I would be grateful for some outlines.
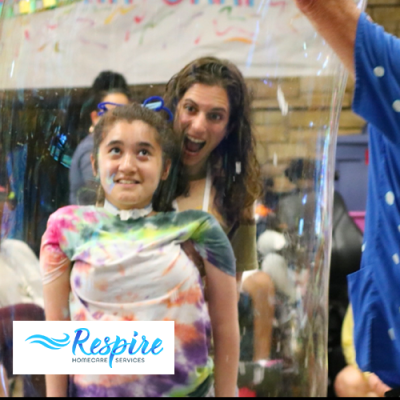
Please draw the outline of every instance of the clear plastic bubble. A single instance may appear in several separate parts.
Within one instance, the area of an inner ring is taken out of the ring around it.
[[[97,104],[101,101],[122,102],[127,90],[131,100],[141,103],[151,96],[164,96],[166,83],[188,63],[199,57],[211,56],[229,60],[240,68],[251,94],[253,133],[257,141],[255,148],[265,192],[255,203],[256,233],[250,230],[244,243],[257,243],[256,269],[242,273],[239,321],[241,334],[238,379],[239,395],[276,396],[325,396],[327,385],[327,308],[335,144],[338,127],[338,117],[346,81],[346,74],[332,51],[290,1],[237,0],[233,1],[179,0],[119,0],[105,1],[7,0],[2,3],[0,34],[0,103],[0,196],[2,204],[0,265],[2,278],[0,285],[0,385],[5,393],[28,396],[45,395],[44,376],[12,376],[12,320],[44,320],[43,297],[39,263],[40,244],[49,216],[61,207],[70,204],[96,204],[98,183],[91,174],[89,154],[92,145],[88,139],[97,118]],[[115,81],[111,86],[119,88],[106,100],[104,93],[93,95],[92,84],[102,71],[116,71],[126,79],[129,89]],[[78,144],[85,140],[80,152],[86,155],[71,181],[69,177]],[[239,157],[233,166],[236,176],[245,173]],[[204,207],[205,187],[200,189],[200,208]],[[179,208],[198,207],[181,202]],[[237,249],[246,245],[236,242]]]

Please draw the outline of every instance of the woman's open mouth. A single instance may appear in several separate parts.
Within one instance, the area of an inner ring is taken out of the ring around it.
[[[184,147],[187,152],[196,154],[196,153],[200,152],[203,147],[205,146],[206,142],[207,141],[197,139],[189,136],[185,135],[184,143]]]

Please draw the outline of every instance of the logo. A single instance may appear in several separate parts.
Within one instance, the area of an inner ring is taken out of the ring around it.
[[[38,322],[14,321],[14,374],[21,374],[152,374],[174,374],[174,322],[68,322],[64,321]]]
[[[41,335],[34,335],[30,336],[27,340],[34,339],[31,343],[37,343],[42,345],[47,348],[54,350],[57,350],[68,345],[70,343],[69,340],[69,335],[65,334],[66,338],[62,340],[58,340],[53,338],[48,338],[47,336]]]
[[[89,329],[83,328],[79,329],[75,330],[75,338],[73,342],[72,349],[73,355],[79,355],[79,352],[86,356],[97,355],[109,355],[109,365],[112,369],[112,363],[116,355],[122,355],[127,349],[129,355],[135,355],[140,351],[142,355],[147,355],[151,353],[154,355],[158,355],[163,351],[161,339],[157,338],[154,341],[151,345],[143,334],[141,342],[136,348],[138,332],[134,331],[130,344],[126,339],[122,339],[117,335],[114,341],[110,341],[110,337],[106,336],[103,343],[100,338],[96,338],[91,341],[90,348],[88,343],[89,341],[90,333]],[[37,343],[52,350],[57,350],[68,345],[69,343],[69,335],[65,333],[65,339],[59,340],[53,338],[49,338],[43,335],[34,335],[25,340],[36,339],[30,343]],[[90,351],[84,349],[84,344],[86,344]],[[146,349],[150,346],[149,350]]]

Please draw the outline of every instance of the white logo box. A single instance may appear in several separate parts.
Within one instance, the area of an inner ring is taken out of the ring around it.
[[[174,374],[174,322],[170,321],[160,322],[111,322],[42,321],[13,321],[13,373],[18,375],[33,374],[99,374],[109,375],[116,374],[167,375]],[[75,356],[73,352],[73,347],[75,340],[79,341],[75,347]],[[112,361],[110,366],[110,356]]]

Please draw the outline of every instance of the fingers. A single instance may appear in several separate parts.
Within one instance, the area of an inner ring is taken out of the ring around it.
[[[181,246],[183,250],[191,261],[195,264],[198,269],[199,269],[201,276],[204,276],[205,274],[203,260],[194,247],[192,241],[187,241],[183,243],[182,242]]]
[[[295,3],[297,7],[298,7],[300,11],[305,12],[309,10],[310,8],[314,6],[314,3],[318,0],[295,0]]]
[[[372,391],[378,396],[376,397],[384,397],[385,392],[386,392],[392,389],[391,388],[380,380],[377,375],[373,374],[371,374],[368,378],[368,382]]]

